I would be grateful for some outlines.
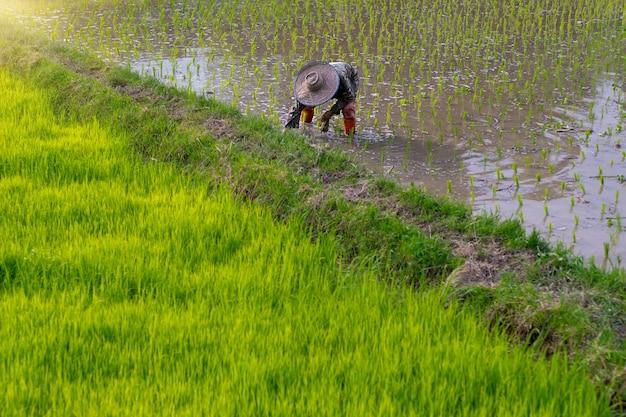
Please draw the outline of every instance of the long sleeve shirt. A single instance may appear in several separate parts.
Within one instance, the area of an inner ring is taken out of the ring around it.
[[[333,114],[338,115],[345,106],[349,103],[356,100],[359,86],[359,78],[358,71],[350,64],[343,62],[331,62],[330,64],[338,73],[340,81],[340,85],[338,90],[334,97],[332,97],[338,101],[329,109]]]

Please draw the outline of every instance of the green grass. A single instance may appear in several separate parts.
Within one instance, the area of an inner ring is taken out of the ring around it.
[[[504,283],[494,287],[474,286],[457,288],[450,296],[481,314],[489,325],[498,325],[524,343],[531,342],[547,352],[566,351],[574,363],[589,367],[595,382],[612,399],[613,407],[619,409],[625,402],[624,365],[626,361],[623,328],[625,301],[624,271],[605,272],[596,267],[586,265],[567,250],[550,248],[536,233],[527,237],[518,222],[503,222],[493,217],[473,217],[467,207],[452,201],[435,197],[418,188],[404,190],[390,182],[367,177],[353,162],[337,151],[313,149],[300,135],[282,132],[265,119],[245,117],[229,106],[164,86],[154,79],[140,77],[127,70],[105,65],[101,60],[18,29],[6,18],[0,26],[0,63],[46,93],[56,116],[87,125],[95,119],[111,133],[126,137],[127,151],[152,164],[159,161],[172,162],[179,170],[193,174],[211,190],[228,185],[238,201],[255,201],[271,212],[273,220],[302,222],[313,238],[334,236],[337,261],[347,267],[366,264],[377,277],[387,282],[424,288],[441,283],[464,260],[452,253],[451,246],[457,241],[475,244],[479,260],[490,262],[492,248],[509,254],[509,260],[518,263],[517,253],[532,253],[514,274],[509,274]],[[358,202],[347,201],[342,190],[364,180],[369,184],[368,194]],[[227,126],[226,136],[218,137],[206,120]]]
[[[277,224],[268,208],[236,200],[228,189],[208,186],[200,175],[184,175],[173,164],[143,161],[130,151],[131,136],[105,128],[97,119],[82,121],[53,114],[53,97],[4,70],[0,70],[0,213],[0,265],[0,407],[3,416],[118,415],[140,416],[173,415],[331,415],[588,416],[609,415],[607,403],[595,390],[582,370],[573,369],[561,355],[539,360],[533,352],[511,346],[505,338],[483,328],[475,317],[452,304],[445,308],[443,295],[436,291],[415,292],[407,288],[389,289],[364,268],[341,271],[338,245],[331,235],[312,240],[309,230],[295,219]]]

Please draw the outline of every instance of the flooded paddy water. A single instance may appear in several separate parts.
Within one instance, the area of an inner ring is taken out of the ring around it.
[[[299,67],[308,60],[343,60],[353,63],[362,75],[357,105],[357,135],[351,140],[342,137],[340,117],[334,119],[329,134],[320,134],[314,125],[305,128],[313,140],[341,147],[374,172],[390,176],[407,185],[413,183],[438,194],[449,194],[470,204],[476,212],[487,211],[521,219],[529,229],[537,228],[542,234],[607,267],[621,266],[626,258],[626,94],[626,32],[624,28],[625,0],[533,2],[465,0],[459,1],[282,1],[140,1],[106,0],[73,2],[36,2],[36,24],[47,29],[55,37],[98,52],[102,57],[183,88],[236,105],[245,113],[264,115],[283,125],[293,104],[292,81]]]

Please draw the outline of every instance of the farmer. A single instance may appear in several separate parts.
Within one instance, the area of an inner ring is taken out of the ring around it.
[[[300,119],[307,123],[312,123],[315,107],[323,104],[333,99],[337,100],[333,106],[320,117],[320,129],[323,133],[328,131],[330,118],[343,112],[344,131],[345,135],[353,135],[356,127],[355,108],[355,102],[359,84],[359,78],[357,70],[352,66],[344,62],[333,62],[329,63],[319,62],[310,62],[299,71],[294,82],[294,93],[296,100],[296,105],[290,114],[290,118],[285,127],[290,128],[299,128]]]

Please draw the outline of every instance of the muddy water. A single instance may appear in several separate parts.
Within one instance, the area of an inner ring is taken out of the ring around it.
[[[374,110],[368,119],[365,109],[381,94],[387,94],[381,101],[394,103],[402,96],[389,85],[387,92],[371,93],[369,80],[365,79],[359,99],[358,133],[352,142],[342,137],[340,117],[334,121],[335,131],[325,135],[318,132],[314,125],[302,128],[318,141],[326,141],[351,153],[365,166],[380,174],[389,175],[403,183],[420,185],[439,194],[449,193],[472,204],[476,212],[495,212],[505,218],[514,217],[522,220],[528,229],[536,228],[553,241],[560,241],[580,254],[611,266],[618,266],[626,256],[626,236],[621,234],[626,226],[626,187],[620,175],[626,175],[626,163],[621,143],[626,147],[626,130],[618,131],[624,122],[622,81],[616,73],[605,73],[589,87],[583,99],[570,106],[556,106],[536,112],[534,119],[527,122],[528,108],[519,109],[499,120],[502,110],[497,107],[486,107],[480,112],[464,97],[454,103],[451,113],[457,116],[471,108],[476,114],[465,120],[443,114],[439,120],[423,115],[419,131],[414,132],[399,123],[402,116],[392,113],[391,120],[398,123],[397,127],[386,125]],[[297,67],[286,65],[282,78],[272,76],[272,64],[266,64],[263,70],[268,75],[259,79],[240,62],[230,61],[217,55],[207,58],[207,51],[194,49],[175,61],[145,54],[128,61],[135,71],[154,76],[178,86],[234,104],[247,113],[267,114],[283,124],[292,101],[289,75],[297,71]],[[414,115],[405,123],[409,126],[419,125]],[[268,93],[273,86],[279,93],[273,96]],[[279,57],[272,57],[269,62],[278,62]]]
[[[467,170],[481,180],[475,184],[478,188],[475,209],[497,210],[505,217],[516,216],[523,220],[527,226],[537,228],[553,239],[574,247],[579,252],[612,266],[618,266],[626,257],[626,236],[622,232],[626,230],[626,177],[626,153],[622,145],[626,145],[626,132],[617,132],[624,123],[623,113],[624,93],[620,85],[616,84],[616,74],[605,74],[581,105],[552,109],[553,117],[558,117],[567,123],[560,128],[548,130],[545,134],[556,145],[561,144],[560,152],[553,147],[543,164],[520,165],[518,171],[527,170],[526,179],[519,181],[519,191],[511,178],[510,168],[504,172],[504,180],[494,181],[494,164],[485,164],[475,159],[467,162]],[[554,173],[539,180],[527,177],[546,174],[545,164],[554,164]],[[489,187],[497,187],[495,194],[488,191]],[[523,197],[521,202],[515,198],[518,193]],[[605,258],[605,251],[611,255]]]
[[[438,194],[449,194],[468,202],[477,211],[495,212],[506,218],[520,218],[529,229],[536,228],[553,241],[561,241],[576,252],[608,267],[620,265],[626,254],[626,211],[625,154],[626,139],[624,76],[618,72],[592,70],[563,72],[549,61],[569,52],[557,50],[542,56],[546,61],[542,81],[529,83],[531,76],[524,68],[524,59],[534,59],[532,52],[509,51],[514,59],[497,70],[506,75],[489,78],[469,62],[448,70],[423,72],[407,59],[388,54],[364,56],[355,50],[327,58],[355,63],[362,75],[357,114],[358,133],[351,142],[342,137],[340,117],[335,119],[328,134],[320,134],[313,125],[302,128],[312,139],[341,147],[374,172],[391,176],[403,183],[421,185]],[[129,66],[135,71],[155,77],[177,86],[236,105],[245,113],[266,115],[282,125],[293,102],[291,89],[293,77],[306,58],[298,52],[299,36],[291,46],[264,48],[262,42],[251,52],[244,47],[252,42],[246,32],[239,33],[241,44],[225,42],[223,34],[204,27],[201,34],[154,28],[154,32],[135,34],[130,43],[108,31],[113,42],[106,44],[106,57]],[[68,40],[102,52],[102,29],[95,28],[69,36]],[[39,20],[53,32],[71,19],[62,8]],[[520,91],[525,84],[534,87],[532,91]]]

